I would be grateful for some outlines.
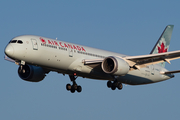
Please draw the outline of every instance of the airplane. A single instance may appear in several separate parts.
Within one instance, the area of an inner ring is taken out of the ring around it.
[[[174,25],[167,25],[157,42],[150,53],[146,55],[131,56],[98,49],[81,45],[76,44],[63,41],[60,41],[56,39],[52,39],[40,36],[32,35],[23,35],[15,37],[8,43],[5,49],[5,60],[13,62],[19,66],[18,70],[18,74],[20,78],[26,81],[33,82],[37,82],[42,81],[49,72],[52,71],[63,74],[63,75],[68,74],[72,84],[67,84],[66,89],[72,93],[76,92],[74,91],[80,92],[82,91],[82,87],[76,83],[77,77],[80,77],[107,81],[107,87],[113,90],[117,89],[121,90],[124,86],[121,84],[136,85],[140,85],[154,83],[166,80],[174,77],[174,73],[179,73],[180,70],[168,71],[165,67],[165,62],[170,63],[171,60],[180,59],[180,50],[168,52],[172,33]]]

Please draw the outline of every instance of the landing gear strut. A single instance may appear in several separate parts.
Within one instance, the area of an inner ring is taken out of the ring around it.
[[[82,87],[79,85],[77,85],[76,81],[75,81],[77,77],[78,76],[70,75],[69,76],[70,80],[74,83],[71,85],[72,84],[67,84],[66,87],[67,90],[70,91],[72,92],[70,93],[74,93],[75,91],[80,92],[82,91]]]
[[[113,89],[111,90],[115,90],[117,87],[120,91],[123,87],[122,83],[118,82],[116,79],[114,82],[108,81],[107,83],[107,87]]]

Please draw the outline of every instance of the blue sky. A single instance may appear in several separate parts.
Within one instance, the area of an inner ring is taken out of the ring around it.
[[[70,82],[69,77],[53,72],[49,73],[45,79],[38,83],[32,83],[21,80],[17,73],[18,66],[14,64],[4,60],[4,49],[10,39],[19,35],[30,34],[53,38],[57,38],[61,40],[93,47],[129,55],[138,55],[149,54],[154,45],[164,29],[166,25],[171,24],[175,25],[172,36],[170,47],[170,51],[179,50],[180,21],[179,6],[180,2],[167,0],[154,0],[148,1],[136,0],[138,1],[116,0],[112,1],[108,0],[93,0],[89,1],[85,0],[41,0],[0,0],[0,38],[1,42],[0,47],[1,65],[0,96],[0,119],[5,120],[17,119],[18,120],[54,120],[73,119],[84,120],[101,119],[105,120],[114,119],[122,119],[127,120],[131,119],[146,120],[158,119],[169,120],[179,120],[180,116],[180,93],[180,74],[175,74],[175,78],[163,82],[147,85],[133,86],[129,85],[125,85],[122,91],[117,90],[113,91],[106,87],[106,81],[101,81],[88,79],[78,78],[76,82],[83,87],[83,92],[72,94],[65,89],[66,84]],[[166,68],[170,70],[175,70],[180,69],[180,60],[173,60],[170,65],[166,64]]]

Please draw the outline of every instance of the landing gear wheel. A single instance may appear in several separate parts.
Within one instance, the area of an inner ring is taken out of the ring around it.
[[[71,90],[71,86],[72,85],[68,84],[67,83],[66,88],[68,91]]]
[[[118,83],[117,89],[118,88],[120,91],[123,87],[122,83]]]
[[[113,90],[117,89],[116,88],[115,84],[112,84],[111,89]]]
[[[74,93],[75,91],[75,90],[74,86],[71,86],[71,93]]]
[[[110,81],[107,82],[107,87],[110,88],[112,87],[112,82]]]
[[[113,89],[111,90],[115,90],[117,87],[120,91],[123,87],[123,86],[121,82],[119,82],[115,79],[113,82],[109,81],[107,83],[107,87]]]
[[[77,92],[81,92],[82,91],[82,87],[81,86],[77,86]]]

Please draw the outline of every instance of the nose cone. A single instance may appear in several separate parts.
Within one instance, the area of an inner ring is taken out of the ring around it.
[[[6,49],[5,47],[5,54],[10,57],[11,56],[13,55],[14,51],[13,47],[11,46],[13,45],[8,44],[10,45],[7,45]]]

